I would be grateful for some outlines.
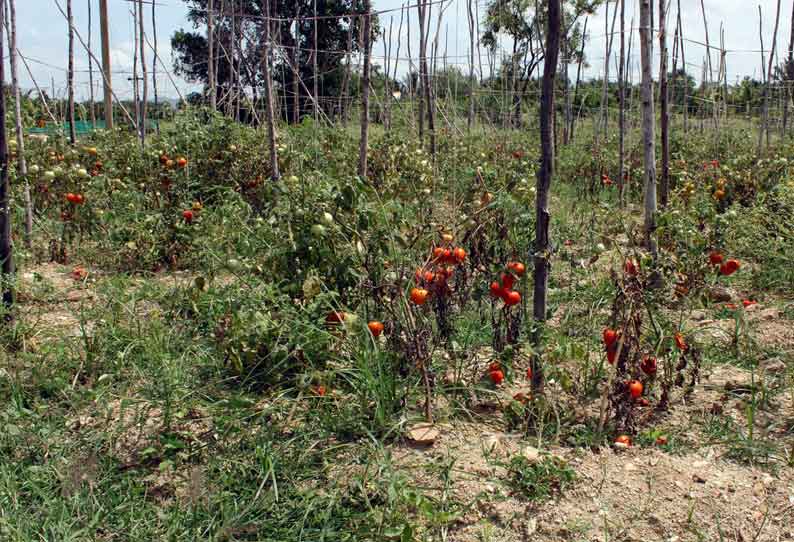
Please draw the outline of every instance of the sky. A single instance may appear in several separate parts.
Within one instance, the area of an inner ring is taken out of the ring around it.
[[[733,82],[745,76],[759,77],[761,73],[761,47],[759,39],[759,5],[763,15],[764,49],[771,47],[777,0],[704,0],[712,47],[719,45],[720,29],[724,27],[728,80]],[[18,48],[27,60],[34,78],[39,85],[61,97],[66,94],[66,69],[68,57],[67,23],[55,4],[55,0],[17,0]],[[114,89],[121,98],[132,97],[130,80],[133,62],[133,39],[132,4],[127,0],[108,0]],[[440,49],[447,52],[448,64],[459,63],[466,72],[469,39],[465,0],[448,0],[441,30]],[[689,72],[699,79],[706,52],[704,26],[699,1],[683,0],[681,13],[686,43],[685,53]],[[185,3],[181,0],[156,0],[158,48],[163,63],[172,70],[170,37],[176,29],[193,29],[187,20]],[[605,46],[605,9],[603,6],[588,22],[589,42],[585,52],[589,66],[583,72],[583,78],[600,77],[604,70]],[[98,12],[98,0],[73,0],[75,26],[85,41],[88,37],[88,3],[93,6],[92,51],[100,59]],[[80,99],[89,96],[88,57],[78,39],[75,44],[76,92]],[[198,89],[194,85],[177,77],[173,83],[159,65],[158,86],[162,97],[178,98],[177,87],[182,94]],[[791,27],[791,2],[782,2],[776,51],[781,58],[787,50]],[[635,78],[639,77],[639,46],[636,33],[639,0],[627,2],[627,27],[633,16],[635,29],[632,50]],[[381,14],[381,24],[387,27],[393,21],[394,46],[400,18],[400,11],[387,11]],[[374,10],[398,10],[407,0],[373,0]],[[409,11],[412,23],[412,55],[417,56],[417,17],[414,9]],[[20,62],[20,84],[25,89],[34,89],[34,82]],[[677,2],[673,0],[669,22],[669,41],[672,41]],[[146,14],[146,31],[151,41],[151,4],[144,6]],[[383,42],[374,47],[374,63],[382,64]],[[101,75],[95,71],[95,95],[101,100]],[[712,51],[712,64],[716,75],[719,63],[719,51]],[[403,42],[400,57],[406,58],[406,24],[402,30]],[[478,0],[481,19],[489,0]],[[409,65],[407,60],[398,65],[399,72],[404,73]],[[615,56],[612,57],[610,78],[615,76]],[[152,54],[147,48],[147,66],[151,66]],[[610,22],[615,5],[613,0],[610,4]],[[434,5],[432,29],[436,27]],[[64,9],[66,0],[57,0]],[[612,51],[617,51],[617,38]],[[502,46],[510,47],[506,39]],[[654,49],[658,54],[658,41]]]

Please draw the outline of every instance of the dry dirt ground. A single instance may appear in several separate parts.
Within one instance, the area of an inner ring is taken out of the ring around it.
[[[653,446],[623,449],[603,448],[596,450],[554,447],[528,442],[502,429],[501,414],[496,408],[489,423],[455,422],[437,425],[438,436],[430,446],[414,446],[405,441],[389,448],[394,464],[408,472],[418,486],[442,496],[437,477],[425,474],[441,463],[454,459],[449,497],[470,505],[445,533],[445,540],[458,542],[517,541],[708,541],[763,542],[794,541],[794,469],[789,455],[764,466],[730,459],[724,442],[706,437],[701,424],[715,408],[742,427],[747,425],[746,410],[747,396],[735,391],[750,388],[757,379],[783,379],[791,371],[789,355],[788,366],[776,359],[751,379],[750,372],[730,365],[711,366],[687,401],[674,406],[673,412],[656,425],[687,444],[669,452]],[[46,264],[24,274],[21,302],[27,319],[42,331],[32,333],[32,341],[48,340],[57,335],[80,336],[80,306],[94,302],[90,272],[86,278],[74,278],[71,268]],[[572,486],[562,495],[538,505],[514,496],[505,481],[505,462],[520,453],[533,461],[551,454],[563,458],[577,474]],[[747,311],[748,328],[757,340],[773,344],[788,354],[794,353],[794,321],[782,317],[779,307],[756,306]],[[141,437],[151,425],[134,423],[135,411],[112,404],[102,413],[74,419],[73,424],[105,423],[118,428],[117,441],[121,448],[134,448],[132,441]],[[790,383],[786,392],[776,395],[770,407],[759,414],[756,423],[771,440],[779,433],[790,437],[794,420],[794,387]],[[717,342],[731,336],[734,320],[713,320],[706,313],[695,313],[690,324]],[[212,428],[203,421],[186,425],[185,431],[201,439]],[[190,278],[178,276],[158,279],[178,285]],[[501,393],[504,404],[519,389],[505,389]],[[194,475],[187,473],[181,486],[193,484]],[[147,420],[155,420],[158,414],[147,412]],[[82,322],[82,328],[90,330],[91,322]]]

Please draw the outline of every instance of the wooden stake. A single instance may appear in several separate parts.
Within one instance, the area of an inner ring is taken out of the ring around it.
[[[363,23],[364,52],[361,94],[362,95],[361,124],[361,129],[358,172],[359,177],[363,179],[367,179],[367,164],[369,121],[369,114],[370,74],[372,38],[371,25],[371,4],[370,0],[364,0],[364,5],[365,13]]]
[[[6,135],[6,109],[5,100],[1,98],[0,103],[0,290],[2,294],[2,302],[5,310],[3,316],[5,323],[11,325],[14,320],[12,311],[14,307],[14,300],[13,277],[15,272],[11,238],[11,216],[9,176],[8,165],[8,149]],[[0,46],[0,89],[5,88],[5,70],[4,47]],[[5,20],[5,2],[0,2],[0,21]],[[0,44],[3,44],[3,24],[0,24]]]
[[[92,125],[92,129],[96,130],[96,118],[95,105],[93,69],[93,62],[92,55],[88,54],[89,72],[89,82],[90,104],[89,113],[90,111],[90,118]],[[92,0],[87,0],[88,30],[88,48],[91,49],[92,37]]]
[[[625,139],[625,81],[626,75],[625,64],[626,60],[625,35],[625,0],[620,0],[620,7],[621,11],[620,18],[620,44],[618,74],[619,98],[619,151],[618,196],[620,208],[623,208],[625,203]]]
[[[265,16],[265,48],[263,60],[263,74],[265,86],[266,119],[268,127],[268,143],[270,152],[271,174],[272,181],[278,181],[280,177],[280,171],[279,171],[275,117],[273,109],[273,102],[272,83],[270,67],[271,47],[271,39],[270,0],[264,0]]]
[[[152,81],[154,97],[155,114],[159,115],[159,101],[157,79],[157,63],[159,59],[158,48],[158,40],[156,22],[156,1],[153,0],[151,7],[152,8],[151,15],[153,39],[154,41],[152,67]],[[159,120],[155,123],[155,129],[158,136],[160,131]]]
[[[145,52],[145,40],[143,0],[139,0],[139,7],[138,11],[140,36],[139,40],[140,52],[140,59],[142,71],[142,82],[143,86],[142,91],[141,118],[139,122],[139,126],[141,142],[142,147],[145,146],[145,141],[147,129],[146,127],[148,112],[148,69],[146,65]]]
[[[17,161],[19,177],[24,186],[25,224],[25,235],[24,239],[26,248],[30,249],[32,245],[33,212],[29,181],[27,177],[27,167],[25,153],[25,143],[22,123],[21,100],[21,94],[18,76],[17,51],[16,45],[17,35],[15,0],[8,0],[8,11],[5,15],[4,20],[8,34],[8,44],[12,82],[12,91],[14,96],[15,114],[15,132],[17,143]],[[7,17],[10,13],[10,23]],[[0,49],[3,43],[0,42]]]
[[[68,67],[67,76],[68,98],[68,116],[70,143],[75,146],[76,140],[75,112],[74,77],[74,29],[72,9],[72,0],[66,0],[67,17],[69,26],[68,33]]]
[[[660,99],[660,118],[662,159],[661,163],[662,171],[660,187],[660,202],[662,207],[666,207],[668,202],[669,182],[669,162],[670,156],[669,141],[669,98],[667,65],[668,61],[668,54],[666,34],[666,5],[668,0],[659,0],[659,33],[660,55],[659,87]]]
[[[778,28],[779,28],[781,1],[777,0],[776,7],[776,15],[772,42],[768,61],[768,65],[764,90],[763,95],[763,124],[761,132],[759,135],[758,154],[760,156],[762,149],[762,143],[764,134],[766,134],[767,148],[770,144],[769,121],[769,98],[772,75],[773,71],[774,55],[776,48]],[[759,5],[759,18],[761,9]],[[763,40],[762,42],[762,51],[763,49]]]
[[[645,241],[652,255],[656,258],[657,250],[655,237],[657,204],[656,193],[655,136],[655,124],[651,52],[652,34],[650,10],[651,6],[651,0],[640,0],[640,24],[639,28],[641,52],[642,80],[642,105],[644,161],[645,178],[644,189],[644,221]]]

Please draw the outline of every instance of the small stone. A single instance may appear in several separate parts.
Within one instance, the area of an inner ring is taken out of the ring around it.
[[[538,461],[540,457],[540,452],[537,448],[530,446],[526,446],[520,452],[523,457],[527,459],[530,463],[534,463]]]
[[[418,444],[425,445],[431,445],[440,437],[440,432],[430,423],[422,422],[424,423],[418,423],[410,427],[407,432],[407,437],[412,441]]]
[[[727,288],[720,286],[713,286],[708,288],[706,292],[710,300],[714,302],[728,302],[734,299],[734,295],[732,291]]]

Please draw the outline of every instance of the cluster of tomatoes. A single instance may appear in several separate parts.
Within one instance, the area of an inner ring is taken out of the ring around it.
[[[167,169],[171,169],[175,166],[180,169],[184,169],[188,165],[188,161],[184,156],[180,156],[175,159],[170,158],[168,154],[164,153],[161,154],[159,159],[162,166]]]
[[[719,266],[718,273],[723,276],[729,276],[731,275],[740,269],[741,265],[739,261],[735,259],[726,259],[722,253],[718,251],[712,251],[709,255],[709,261],[712,266]]]
[[[507,264],[506,272],[502,273],[500,280],[492,282],[490,286],[490,294],[495,298],[502,299],[506,306],[511,306],[518,305],[521,301],[521,294],[517,291],[513,290],[516,280],[520,279],[525,274],[526,270],[524,263],[514,261]]]
[[[467,256],[465,249],[458,247],[452,248],[453,237],[451,234],[442,234],[443,245],[435,247],[432,251],[432,255],[430,265],[417,269],[414,277],[417,284],[410,292],[410,301],[416,305],[424,305],[431,294],[431,290],[443,296],[448,290],[448,280],[455,274],[455,266],[463,263]]]
[[[81,205],[85,202],[85,198],[83,194],[67,193],[65,198],[70,204],[75,205]]]

